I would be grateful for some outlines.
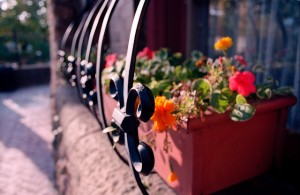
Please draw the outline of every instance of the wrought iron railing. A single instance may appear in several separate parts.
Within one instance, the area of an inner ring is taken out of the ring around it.
[[[113,76],[110,81],[110,89],[111,97],[119,102],[117,107],[113,110],[112,117],[112,121],[107,121],[105,114],[105,107],[103,103],[103,99],[101,77],[101,72],[104,67],[103,52],[104,54],[104,39],[110,19],[119,0],[97,0],[89,10],[85,9],[78,19],[71,24],[67,29],[63,37],[61,46],[58,53],[61,69],[65,77],[76,90],[81,100],[92,112],[99,122],[100,126],[104,129],[109,126],[112,126],[118,130],[108,133],[108,137],[112,145],[117,143],[124,144],[128,155],[128,162],[122,157],[116,148],[114,148],[121,160],[129,165],[140,189],[143,194],[149,194],[142,183],[139,174],[149,175],[154,167],[154,157],[152,149],[145,143],[139,141],[138,132],[138,128],[140,121],[147,122],[151,117],[154,111],[154,98],[150,90],[145,86],[139,83],[133,86],[133,82],[138,42],[142,24],[150,0],[140,0],[135,13],[130,34],[127,52],[125,70],[125,77],[122,78],[117,75]],[[99,27],[100,27],[100,33],[97,42],[97,54],[96,63],[91,61],[90,56],[94,38]],[[67,46],[67,40],[72,38],[70,49]],[[88,38],[87,45],[84,45],[86,37]],[[135,105],[138,101],[138,106]]]

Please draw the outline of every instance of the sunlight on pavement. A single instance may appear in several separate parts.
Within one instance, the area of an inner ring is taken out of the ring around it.
[[[52,147],[51,142],[53,138],[51,131],[51,121],[49,99],[49,86],[40,86],[23,89],[10,93],[0,93],[0,194],[8,195],[13,194],[32,195],[39,194],[56,195],[57,193],[54,187],[54,165],[52,157]]]

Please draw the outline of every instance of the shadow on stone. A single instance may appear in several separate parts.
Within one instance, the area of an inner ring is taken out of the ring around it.
[[[50,90],[44,86],[39,90],[25,89],[26,91],[11,93],[4,93],[0,94],[0,141],[7,149],[14,148],[24,153],[38,168],[44,175],[48,177],[50,181],[53,181],[53,173],[54,167],[52,162],[51,149],[51,144],[47,142],[47,135],[42,134],[48,129],[51,130],[49,114],[41,113],[42,112],[48,112],[50,111],[39,107],[39,101],[45,101],[45,89]],[[5,151],[3,151],[1,155],[5,155]],[[36,91],[40,91],[38,93],[32,94]],[[16,162],[11,162],[12,166]],[[43,107],[48,104],[44,103]]]

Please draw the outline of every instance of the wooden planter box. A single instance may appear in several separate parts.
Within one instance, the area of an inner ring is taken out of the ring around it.
[[[160,176],[166,180],[170,171],[169,166],[169,160],[173,165],[176,173],[178,177],[178,181],[168,184],[172,187],[180,194],[184,195],[195,194],[195,195],[212,193],[256,176],[269,170],[273,167],[279,169],[282,161],[284,138],[286,127],[288,108],[296,103],[296,98],[292,96],[287,97],[280,97],[260,103],[256,108],[256,114],[252,119],[246,122],[234,122],[230,120],[229,113],[221,114],[213,114],[205,117],[204,122],[199,119],[192,119],[176,131],[170,130],[166,132],[168,135],[168,140],[171,144],[171,151],[167,154],[163,149],[163,143],[166,135],[163,133],[156,135],[155,165],[155,169]],[[143,139],[152,127],[151,123],[141,123],[139,131],[140,137]],[[116,105],[113,100],[105,98],[105,105]],[[107,116],[111,115],[113,106],[105,109]]]

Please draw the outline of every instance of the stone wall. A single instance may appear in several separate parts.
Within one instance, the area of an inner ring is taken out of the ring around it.
[[[86,107],[81,104],[73,88],[62,80],[60,80],[57,89],[56,105],[57,105],[55,126],[56,138],[54,144],[56,151],[56,185],[60,194],[75,195],[91,194],[100,195],[127,195],[137,195],[141,193],[135,181],[132,173],[129,167],[121,161],[114,151],[111,144],[108,140],[107,135],[102,133],[101,129],[96,119]],[[151,194],[166,194],[171,195],[176,193],[155,173],[147,177],[143,178],[143,182],[149,189]],[[117,146],[124,158],[128,158],[127,157],[123,146]]]
[[[50,87],[50,91],[52,99],[51,102],[54,107],[54,94],[56,93],[57,67],[56,68],[57,58],[57,51],[64,32],[69,24],[74,20],[79,13],[82,8],[83,4],[83,0],[47,0],[47,21],[49,28],[50,56],[50,70],[51,76],[50,83],[51,81]]]

